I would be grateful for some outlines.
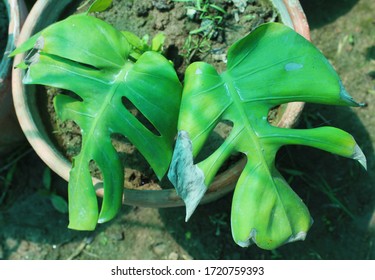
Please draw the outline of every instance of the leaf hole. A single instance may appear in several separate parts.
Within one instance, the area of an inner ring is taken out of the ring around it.
[[[138,121],[146,128],[151,132],[157,136],[161,136],[160,132],[159,132],[153,124],[148,120],[146,116],[142,114],[142,113],[127,97],[123,96],[122,99],[123,106],[134,116],[135,116]]]
[[[233,122],[229,120],[221,120],[215,127],[210,134],[201,150],[195,159],[195,164],[204,160],[211,156],[224,142],[226,138],[230,135],[233,127]],[[238,159],[238,155],[231,155],[224,163],[221,167],[219,171],[220,172],[224,170],[230,166],[234,159],[236,162]]]
[[[71,63],[76,64],[77,67],[80,67],[85,69],[88,70],[100,71],[100,69],[90,64],[85,63],[81,62],[65,57],[57,55],[46,53],[43,54],[47,56],[48,56],[58,61],[60,61],[64,63]]]
[[[67,95],[77,100],[78,101],[82,102],[83,100],[79,95],[71,91],[66,90],[62,90],[61,93],[62,94]]]
[[[103,180],[103,176],[101,171],[99,167],[95,161],[94,160],[90,160],[89,164],[89,168],[91,176],[91,177],[96,178],[102,180]]]
[[[154,189],[160,189],[160,183],[157,178],[153,170],[147,161],[135,146],[124,136],[115,132],[111,137],[112,144],[117,151],[121,162],[124,167],[125,171],[124,186],[130,189],[138,189],[142,188],[147,189],[147,188]]]
[[[282,109],[281,105],[277,105],[270,109],[270,111],[268,113],[267,119],[270,124],[274,126],[277,126],[277,124],[279,121],[283,112]]]
[[[92,65],[80,62],[75,61],[76,63],[84,68],[86,68],[88,70],[100,71],[100,69]]]
[[[278,105],[271,108],[268,113],[267,118],[268,123],[273,126],[277,126],[281,124],[279,123],[284,121],[281,120],[284,119],[284,118],[289,116],[285,115],[288,105],[288,103],[283,103],[285,104]],[[289,123],[290,122],[293,121],[293,122],[297,120],[290,119]],[[293,117],[293,114],[290,114],[289,117]]]

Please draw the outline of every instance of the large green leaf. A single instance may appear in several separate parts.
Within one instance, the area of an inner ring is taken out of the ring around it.
[[[236,186],[233,199],[231,219],[233,238],[240,246],[247,246],[254,241],[260,248],[271,249],[290,241],[303,239],[312,222],[308,209],[283,178],[275,166],[275,155],[282,145],[298,144],[311,146],[343,156],[357,159],[366,167],[366,159],[351,135],[336,128],[326,127],[304,130],[281,128],[270,125],[267,118],[270,109],[277,105],[293,101],[312,102],[336,105],[359,106],[346,92],[337,74],[322,54],[309,42],[289,28],[277,23],[263,25],[233,45],[228,52],[227,71],[219,75],[210,64],[198,62],[189,66],[186,73],[178,126],[178,136],[170,171],[168,176],[185,202],[187,210],[187,220],[193,212],[224,161],[234,152],[240,152],[247,156],[247,162]],[[205,159],[194,165],[194,159],[217,124],[223,120],[233,121],[233,129],[221,146]]]
[[[146,52],[134,63],[128,59],[130,47],[125,37],[110,25],[96,18],[86,15],[75,15],[48,27],[31,40],[36,41],[35,47],[36,53],[26,61],[30,64],[23,83],[30,84],[40,84],[57,87],[75,92],[82,100],[65,95],[56,96],[54,103],[57,114],[63,120],[72,120],[80,126],[82,133],[82,151],[74,158],[69,183],[69,197],[70,229],[93,230],[96,224],[110,220],[115,216],[121,206],[124,175],[122,166],[116,151],[111,143],[111,134],[118,133],[124,135],[136,146],[150,164],[159,178],[166,174],[172,155],[172,147],[177,128],[177,120],[182,88],[171,63],[161,55],[155,52]],[[102,172],[104,184],[104,196],[100,214],[98,214],[98,204],[90,173],[89,164],[93,160]],[[125,96],[149,121],[157,131],[151,131],[126,109],[122,102]],[[30,42],[26,42],[19,50],[24,51],[30,47]]]

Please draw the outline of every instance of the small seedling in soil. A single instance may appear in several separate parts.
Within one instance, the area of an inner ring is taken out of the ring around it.
[[[55,210],[63,214],[69,213],[68,212],[68,205],[65,199],[61,196],[57,194],[52,185],[52,178],[51,171],[47,166],[44,170],[42,180],[43,188],[41,192],[42,194],[47,196],[51,202],[52,206],[56,209]]]
[[[189,35],[186,40],[183,49],[185,52],[183,55],[187,64],[189,64],[193,58],[197,53],[207,54],[212,49],[210,41],[211,40],[217,37],[219,33],[223,30],[225,25],[224,18],[227,13],[223,8],[215,4],[211,3],[213,1],[207,0],[198,0],[194,1],[184,0],[174,0],[174,2],[184,2],[190,4],[186,6],[187,12],[187,16],[192,20],[198,21],[200,23],[200,27],[196,29],[190,31]]]

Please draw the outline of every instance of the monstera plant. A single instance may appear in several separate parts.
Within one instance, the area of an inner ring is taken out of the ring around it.
[[[261,248],[272,249],[291,241],[303,239],[312,222],[308,209],[275,167],[275,156],[281,146],[294,144],[310,146],[343,156],[356,159],[366,168],[366,158],[351,135],[339,129],[331,127],[323,127],[312,129],[291,129],[275,127],[270,124],[267,116],[272,107],[288,102],[297,101],[337,105],[360,106],[348,95],[337,74],[324,56],[308,41],[291,29],[281,24],[269,23],[261,26],[244,38],[232,45],[228,52],[227,70],[220,74],[209,63],[197,62],[190,65],[186,72],[178,124],[178,135],[171,166],[168,176],[186,205],[186,220],[190,217],[224,161],[234,152],[244,153],[247,161],[235,188],[232,204],[231,222],[233,238],[238,245],[245,246],[255,242]],[[217,150],[199,163],[193,162],[212,131],[219,122],[224,120],[231,121],[234,125],[229,135]]]
[[[273,249],[287,242],[304,238],[312,222],[308,209],[291,188],[275,167],[275,156],[281,146],[294,144],[307,145],[357,160],[366,168],[366,159],[351,135],[332,126],[305,130],[280,128],[271,125],[268,120],[268,112],[277,105],[293,101],[312,102],[336,105],[360,106],[346,92],[336,72],[320,52],[309,42],[288,27],[275,23],[262,25],[250,34],[233,45],[228,52],[227,71],[218,74],[213,66],[203,62],[192,63],[186,71],[183,90],[172,64],[158,52],[164,37],[159,37],[149,49],[138,37],[128,32],[120,32],[108,24],[88,14],[88,12],[101,11],[110,5],[110,0],[96,0],[86,13],[72,16],[48,27],[35,35],[13,52],[13,55],[31,50],[24,62],[18,66],[28,69],[23,82],[27,84],[41,84],[60,88],[76,93],[57,95],[53,101],[59,118],[63,120],[71,119],[78,124],[82,133],[82,145],[80,153],[74,158],[69,181],[69,228],[81,230],[93,230],[97,224],[113,219],[122,203],[124,172],[117,153],[111,142],[111,135],[119,132],[134,144],[147,160],[159,178],[163,177],[169,167],[168,177],[187,206],[186,220],[190,217],[226,159],[233,153],[243,153],[247,161],[234,192],[231,221],[233,237],[237,244],[244,246],[254,243],[265,249]],[[230,121],[233,125],[231,132],[218,149],[200,162],[196,157],[219,121]],[[96,163],[103,175],[104,195],[100,212],[89,167],[91,161]],[[124,107],[124,99],[133,104],[152,125],[145,126]]]
[[[136,52],[124,34],[105,22],[87,14],[78,14],[70,17],[60,22],[53,24],[31,38],[17,49],[12,55],[33,49],[24,63],[18,67],[27,67],[27,73],[23,81],[26,84],[39,84],[56,87],[74,92],[76,96],[60,94],[55,97],[54,104],[58,117],[62,120],[72,120],[81,128],[82,138],[81,152],[74,158],[68,188],[70,228],[81,230],[93,230],[98,223],[106,222],[115,216],[122,204],[124,173],[124,169],[117,153],[111,142],[111,134],[118,133],[124,135],[134,144],[147,160],[159,178],[163,177],[168,169],[172,155],[173,143],[176,132],[178,115],[182,86],[172,65],[164,56],[154,51]],[[100,212],[89,166],[93,160],[103,175],[104,195]],[[152,124],[151,128],[147,127],[134,116],[123,104],[124,98],[132,103]],[[104,8],[93,5],[88,11],[90,12]]]

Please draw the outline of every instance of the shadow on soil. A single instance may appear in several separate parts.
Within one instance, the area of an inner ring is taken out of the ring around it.
[[[99,225],[96,230],[92,232],[71,230],[67,228],[69,222],[67,214],[63,214],[57,211],[53,206],[43,185],[43,172],[47,167],[33,151],[26,156],[15,165],[16,175],[12,178],[10,187],[0,204],[0,259],[29,259],[33,260],[46,259],[74,259],[84,248],[80,246],[89,244],[109,227],[118,221],[116,219],[110,223]],[[51,185],[55,193],[67,199],[67,183],[56,174],[52,174],[52,180]],[[126,214],[131,211],[131,207],[123,207],[119,216]],[[2,181],[0,181],[0,189],[3,191]],[[31,149],[29,146],[25,149]],[[86,255],[86,258],[91,257]]]
[[[358,0],[317,0],[313,1],[309,0],[300,0],[300,2],[306,15],[311,29],[315,29],[330,23],[332,22],[341,16],[344,15],[354,7]]]
[[[371,259],[375,257],[369,225],[375,204],[374,197],[374,174],[369,172],[375,168],[372,145],[367,132],[351,109],[347,108],[311,105],[306,107],[302,116],[299,128],[315,127],[325,125],[335,126],[350,132],[355,138],[367,156],[368,164],[368,173],[355,161],[332,155],[315,149],[299,146],[283,148],[278,155],[278,166],[293,188],[307,205],[314,220],[312,227],[305,241],[288,244],[274,251],[265,251],[253,246],[246,248],[241,248],[233,243],[230,228],[231,194],[213,203],[199,207],[188,223],[184,222],[184,208],[179,208],[172,211],[168,209],[161,209],[160,213],[168,229],[179,244],[195,259]]]

